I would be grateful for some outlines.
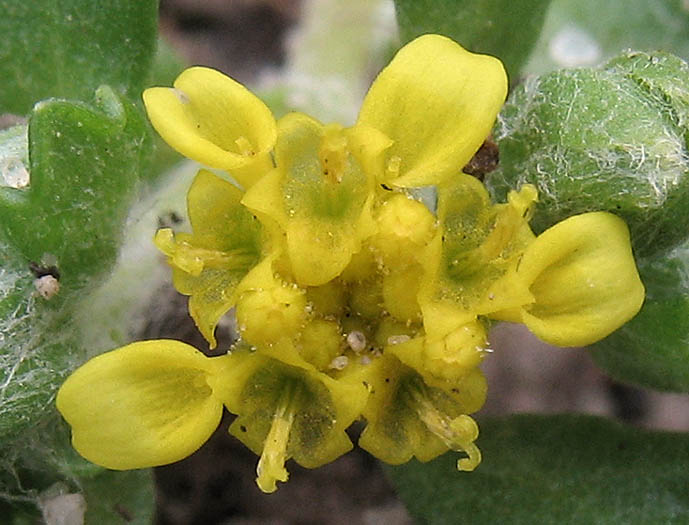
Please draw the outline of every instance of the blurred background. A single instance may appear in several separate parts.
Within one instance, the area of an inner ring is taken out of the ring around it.
[[[353,124],[361,101],[373,77],[394,52],[397,37],[392,0],[204,0],[160,0],[160,27],[162,36],[186,64],[211,66],[244,83],[262,96],[277,114],[294,109],[308,112],[320,120]],[[176,464],[156,469],[159,525],[188,524],[274,524],[343,523],[351,524],[412,523],[376,460],[358,448],[328,466],[309,471],[289,462],[290,481],[269,496],[260,492],[254,482],[257,457],[227,433],[228,415],[212,439],[193,456]],[[579,412],[611,416],[644,427],[689,431],[689,396],[652,392],[615,383],[598,370],[586,350],[553,348],[533,338],[522,328],[502,323],[491,331],[492,353],[482,366],[488,377],[489,393],[485,407],[477,415],[479,425],[482,418],[522,412]],[[201,348],[207,347],[187,314],[186,300],[170,287],[161,289],[150,309],[151,318],[140,338],[179,338]],[[547,62],[557,67],[589,65],[602,60],[602,52],[594,40],[578,27],[570,26],[549,36],[542,48],[547,56],[531,68],[536,71]],[[230,345],[231,325],[221,325],[220,348]],[[360,429],[352,429],[354,440]]]

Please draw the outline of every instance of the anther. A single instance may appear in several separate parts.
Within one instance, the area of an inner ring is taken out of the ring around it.
[[[346,338],[346,341],[349,347],[356,353],[358,353],[365,349],[367,342],[366,337],[363,332],[356,330],[349,333]]]
[[[235,140],[235,144],[236,144],[241,155],[247,157],[254,156],[255,152],[250,142],[243,136],[241,136]]]
[[[348,357],[346,356],[338,356],[333,359],[329,365],[328,368],[336,370],[342,370],[348,365],[349,361]]]
[[[402,334],[403,335],[395,335],[388,337],[387,342],[388,345],[395,345],[404,343],[410,340],[410,336]]]
[[[347,147],[347,141],[340,126],[336,125],[330,125],[325,127],[323,136],[319,150],[319,158],[323,174],[326,178],[332,182],[338,183],[342,181],[345,170],[348,152]]]
[[[396,179],[399,175],[400,168],[401,164],[401,158],[398,156],[392,156],[388,161],[386,168],[386,179],[390,180],[391,179]]]

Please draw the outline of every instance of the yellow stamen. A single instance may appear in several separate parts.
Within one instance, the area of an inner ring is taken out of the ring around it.
[[[385,179],[388,180],[393,180],[399,177],[400,168],[402,159],[398,156],[392,156],[388,161],[386,168]]]
[[[347,158],[348,154],[346,138],[342,132],[341,126],[333,124],[325,127],[323,136],[319,150],[319,158],[324,176],[333,183],[338,183],[342,180],[346,166]]]
[[[184,241],[178,244],[178,250],[172,258],[174,265],[184,269],[188,261],[200,261],[203,268],[212,268],[230,270],[243,268],[250,264],[254,261],[255,257],[245,251],[240,249],[227,251],[221,251],[195,247]]]
[[[251,143],[243,136],[241,136],[234,141],[237,146],[239,151],[242,156],[249,157],[254,156],[255,152]]]
[[[412,389],[412,397],[415,402],[417,414],[428,430],[442,440],[450,450],[465,452],[469,456],[458,460],[457,469],[461,471],[473,471],[481,461],[480,449],[473,443],[478,436],[478,428],[474,420],[466,415],[460,415],[454,419],[436,409],[422,389]]]
[[[241,249],[222,251],[197,247],[186,241],[175,241],[173,232],[169,229],[161,229],[156,234],[154,241],[159,249],[168,256],[171,264],[193,276],[197,276],[206,268],[212,268],[228,270],[245,268],[254,262],[254,256]]]
[[[288,458],[287,448],[289,437],[295,414],[296,386],[291,381],[284,388],[280,397],[273,419],[270,430],[266,438],[261,456],[256,470],[257,474],[256,483],[264,493],[271,493],[277,490],[277,481],[286,482],[289,476],[284,464]]]
[[[533,204],[537,199],[537,191],[534,186],[527,184],[522,187],[519,192],[511,191],[508,196],[509,206],[502,208],[496,217],[494,227],[481,246],[480,251],[481,256],[488,260],[503,256],[503,251],[518,234],[519,229],[528,221],[532,213]]]
[[[237,167],[231,170],[231,175],[245,190],[249,188],[265,174],[274,167],[273,158],[269,152],[257,154],[251,149],[251,145],[246,140],[246,145],[248,145],[248,149],[244,149],[244,138],[240,137],[236,142],[242,142],[243,146],[240,146],[241,154],[246,157],[251,157],[251,161],[243,166]]]

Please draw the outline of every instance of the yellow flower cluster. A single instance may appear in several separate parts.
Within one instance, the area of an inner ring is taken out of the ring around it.
[[[558,345],[586,345],[607,335],[636,314],[644,297],[623,221],[608,213],[589,213],[570,218],[536,237],[528,226],[530,208],[538,196],[531,185],[511,193],[506,204],[492,204],[480,181],[460,172],[488,134],[506,94],[506,75],[498,59],[469,53],[447,38],[428,34],[404,46],[371,86],[355,126],[324,125],[303,114],[290,113],[276,122],[265,105],[241,85],[215,71],[197,67],[183,72],[172,88],[151,88],[143,96],[153,127],[180,153],[233,177],[200,170],[188,193],[188,211],[193,234],[159,230],[154,241],[170,262],[176,290],[189,296],[189,312],[213,348],[215,327],[222,316],[235,307],[240,339],[226,355],[210,358],[183,343],[167,340],[138,342],[91,359],[68,379],[58,394],[57,406],[73,429],[73,445],[87,459],[113,469],[139,468],[175,462],[199,448],[218,425],[224,406],[237,416],[229,430],[259,456],[257,483],[267,493],[287,478],[286,459],[311,468],[330,462],[353,447],[345,431],[358,418],[367,422],[358,444],[383,461],[398,465],[414,457],[425,462],[448,450],[462,451],[457,468],[472,471],[480,461],[476,424],[470,416],[484,403],[486,384],[479,366],[487,350],[486,319],[523,322],[540,338]],[[427,204],[418,199],[420,186],[434,186],[437,203]]]

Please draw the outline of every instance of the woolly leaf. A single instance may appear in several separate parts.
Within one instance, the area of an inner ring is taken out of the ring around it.
[[[114,262],[128,205],[136,191],[139,173],[144,169],[150,146],[150,139],[140,110],[119,98],[106,86],[97,91],[95,105],[55,100],[45,102],[36,107],[30,118],[28,134],[30,162],[23,166],[21,153],[15,158],[29,174],[28,185],[20,187],[0,186],[0,362],[0,441],[15,436],[38,422],[53,408],[50,402],[59,384],[88,350],[78,343],[79,326],[70,317],[79,301],[86,300],[87,292],[95,289]],[[60,280],[52,298],[39,296],[35,281],[41,274],[51,274]]]
[[[107,268],[114,260],[126,210],[136,190],[139,174],[144,169],[150,149],[150,137],[140,109],[114,94],[106,85],[96,90],[96,99],[94,105],[50,99],[37,105],[30,117],[28,134],[30,163],[26,168],[29,178],[28,185],[21,187],[0,187],[0,231],[23,254],[27,267],[30,261],[39,262],[47,254],[51,254],[65,284],[76,283],[81,277]]]
[[[689,120],[689,65],[669,54],[628,53],[613,60],[602,69],[563,70],[528,79],[515,90],[501,113],[495,132],[500,151],[500,168],[488,175],[486,181],[495,199],[503,201],[509,190],[530,182],[538,188],[539,199],[531,224],[538,233],[569,216],[588,211],[606,210],[619,215],[629,226],[636,255],[648,255],[673,246],[684,239],[689,231],[689,181],[687,159],[686,125]]]

